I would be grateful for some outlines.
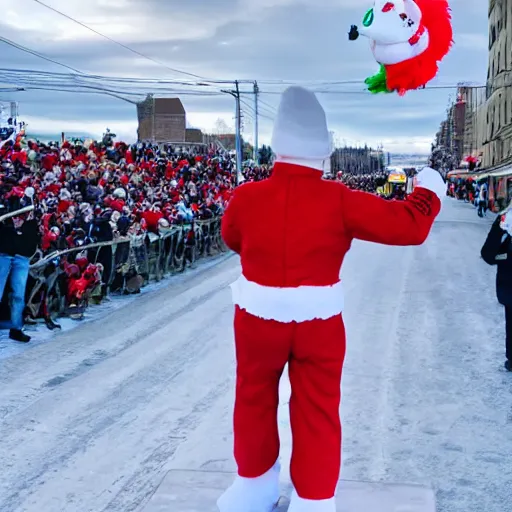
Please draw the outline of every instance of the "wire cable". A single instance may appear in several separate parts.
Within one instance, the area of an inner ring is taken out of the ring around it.
[[[156,64],[164,67],[172,72],[189,76],[202,80],[207,80],[205,77],[170,67],[165,64],[134,49],[102,33],[84,23],[61,11],[47,4],[40,0],[32,0],[40,5],[77,24],[103,38],[129,51],[138,56],[146,59]]]
[[[19,50],[27,53],[42,59],[49,62],[68,69],[76,73],[81,74],[81,71],[77,70],[77,69],[67,65],[45,56],[36,51],[29,48],[23,46],[0,35],[0,41]]]

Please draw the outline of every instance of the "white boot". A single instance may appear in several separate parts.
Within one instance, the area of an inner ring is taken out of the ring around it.
[[[290,505],[288,512],[336,512],[336,503],[334,497],[329,499],[321,500],[311,500],[300,498],[295,490],[294,490],[292,494]]]
[[[220,512],[272,512],[280,497],[279,477],[281,468],[278,460],[275,465],[265,474],[256,478],[246,478],[237,476],[234,482],[217,501],[217,505]]]

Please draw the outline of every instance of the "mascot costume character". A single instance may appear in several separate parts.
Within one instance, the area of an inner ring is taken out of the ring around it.
[[[271,512],[280,496],[279,481],[278,389],[281,376],[287,363],[291,386],[290,415],[293,438],[291,476],[294,487],[289,512],[335,512],[335,494],[340,471],[342,431],[339,414],[342,370],[345,354],[345,330],[343,320],[343,287],[339,277],[342,263],[354,239],[396,246],[420,245],[425,241],[441,208],[440,197],[445,196],[445,183],[437,171],[427,167],[418,174],[416,188],[405,202],[388,201],[371,194],[350,190],[338,182],[323,179],[323,168],[332,151],[325,113],[313,92],[292,86],[283,93],[274,127],[272,147],[277,156],[271,178],[264,181],[244,184],[236,189],[223,217],[222,235],[227,246],[241,256],[242,276],[231,286],[235,311],[234,326],[237,365],[234,419],[234,453],[239,472],[234,482],[219,499],[217,504],[221,512]]]
[[[422,88],[437,75],[439,62],[445,57],[451,48],[453,35],[450,11],[447,0],[375,0],[374,7],[365,14],[361,27],[352,26],[349,35],[349,40],[356,40],[361,35],[368,37],[375,60],[380,64],[380,72],[364,81],[372,93],[395,92],[402,96],[408,91]]]

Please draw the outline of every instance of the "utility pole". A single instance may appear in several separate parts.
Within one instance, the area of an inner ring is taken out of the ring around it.
[[[254,134],[254,142],[253,159],[258,166],[259,164],[259,139],[258,141],[259,134],[259,130],[258,123],[259,117],[258,102],[259,90],[257,82],[255,80],[254,85],[254,100],[255,102],[254,107],[255,111]]]
[[[238,187],[239,181],[239,177],[242,171],[242,153],[241,128],[241,115],[240,96],[239,85],[238,81],[235,82],[236,88],[235,96],[236,104],[236,174],[236,184]]]
[[[238,81],[235,81],[235,90],[222,90],[223,93],[229,94],[235,98],[235,132],[236,154],[236,167],[235,171],[236,175],[235,183],[237,187],[240,181],[239,178],[241,174],[242,170],[242,154],[241,131],[241,115],[240,94],[239,85]]]

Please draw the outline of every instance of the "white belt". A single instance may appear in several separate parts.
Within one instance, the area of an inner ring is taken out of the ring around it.
[[[317,319],[325,320],[342,313],[344,302],[343,290],[341,282],[328,286],[310,286],[288,287],[283,288],[263,286],[248,280],[243,275],[231,285],[233,303],[249,313],[266,320],[273,320],[284,323],[311,321]]]

